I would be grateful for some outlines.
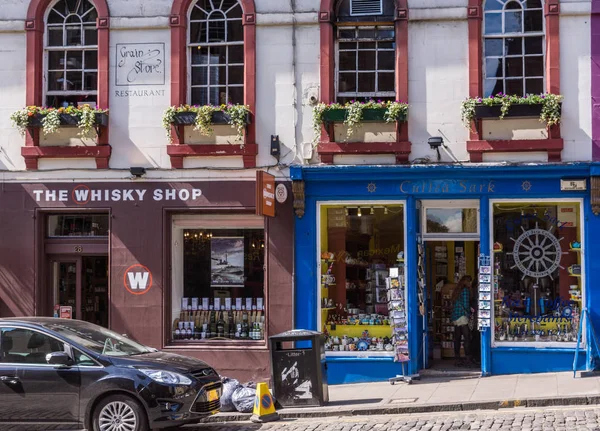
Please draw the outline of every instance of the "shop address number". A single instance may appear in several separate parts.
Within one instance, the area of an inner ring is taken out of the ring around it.
[[[78,245],[74,247],[74,252],[77,253],[82,253],[83,249],[83,247],[79,245]]]

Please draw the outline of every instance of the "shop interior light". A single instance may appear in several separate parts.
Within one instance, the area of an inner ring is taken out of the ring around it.
[[[375,214],[375,211],[373,205],[370,210],[370,214],[373,215]]]
[[[358,217],[361,217],[362,216],[361,209],[359,206],[358,209],[357,213]]]
[[[536,218],[538,214],[537,212],[537,209],[534,208],[533,214]]]
[[[524,216],[525,214],[524,209],[521,209],[521,216]]]
[[[348,216],[349,214],[348,208],[346,207],[344,208],[345,212],[345,215]]]
[[[384,207],[384,214],[387,215],[388,213],[388,207],[386,207],[388,206]]]

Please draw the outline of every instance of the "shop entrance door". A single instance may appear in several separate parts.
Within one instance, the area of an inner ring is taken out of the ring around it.
[[[50,258],[50,268],[53,292],[52,296],[54,315],[60,313],[60,306],[72,307],[72,318],[86,321],[107,327],[108,323],[108,255],[98,256],[63,256]]]

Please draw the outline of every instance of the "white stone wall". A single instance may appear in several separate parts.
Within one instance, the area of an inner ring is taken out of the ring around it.
[[[111,13],[110,70],[111,171],[95,172],[93,162],[80,160],[42,160],[39,167],[47,172],[22,173],[25,164],[19,152],[25,141],[10,124],[9,115],[25,104],[25,41],[24,22],[29,2],[25,0],[3,0],[0,12],[0,168],[5,179],[61,178],[60,168],[81,169],[69,172],[71,178],[126,178],[130,166],[149,167],[147,178],[255,178],[252,170],[229,171],[218,168],[242,168],[242,157],[196,158],[185,160],[186,171],[172,171],[166,151],[167,140],[161,122],[162,113],[170,104],[170,32],[168,21],[172,0],[108,0]],[[319,68],[320,38],[318,20],[319,0],[255,0],[257,15],[257,83],[256,136],[259,147],[257,165],[281,176],[287,175],[286,166],[291,163],[315,163],[319,160],[313,150],[312,111],[311,96],[319,96]],[[469,134],[460,121],[460,103],[468,94],[468,35],[466,15],[467,0],[409,0],[409,84],[411,159],[437,158],[426,143],[430,136],[443,136],[455,157],[463,161],[469,158],[464,144]],[[591,160],[590,57],[590,0],[562,1],[561,5],[561,90],[565,96],[562,133],[565,140],[564,160]],[[164,43],[166,63],[164,85],[120,87],[115,86],[117,44]],[[337,163],[394,163],[393,157],[359,157],[336,157]],[[270,154],[271,135],[278,135],[281,143],[281,167]],[[521,160],[544,159],[545,154],[514,155],[502,155],[501,160]],[[152,91],[146,96],[123,96],[125,90]],[[451,161],[450,156],[442,151],[442,161]]]

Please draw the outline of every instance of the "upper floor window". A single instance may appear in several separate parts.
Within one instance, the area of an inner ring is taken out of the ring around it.
[[[370,99],[389,100],[395,100],[396,96],[395,85],[396,39],[393,21],[395,2],[378,0],[343,0],[337,4],[336,16],[337,20],[336,33],[336,99],[338,103],[345,103],[352,100],[365,101]]]
[[[484,74],[484,97],[501,93],[522,96],[529,94],[539,94],[544,92],[545,48],[545,36],[543,6],[542,0],[487,0],[485,4],[484,33],[484,55],[485,59]]]
[[[189,90],[188,98],[191,105],[205,105],[210,104],[217,105],[231,103],[241,105],[244,101],[244,47],[242,17],[243,13],[242,8],[238,0],[199,0],[191,7],[189,21],[189,37],[188,42],[190,69],[188,76]]]
[[[59,107],[86,103],[95,106],[97,101],[98,61],[98,34],[96,26],[97,12],[90,0],[59,0],[49,11],[46,18],[45,53],[45,84],[46,95],[45,102],[47,106]]]

